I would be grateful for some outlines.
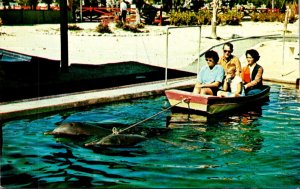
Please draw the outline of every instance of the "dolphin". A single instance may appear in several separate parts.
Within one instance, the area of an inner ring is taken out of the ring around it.
[[[111,130],[101,127],[96,125],[78,122],[70,122],[68,123],[64,123],[55,128],[53,131],[49,132],[45,132],[44,134],[48,135],[67,136],[90,136],[94,135],[99,136],[106,136],[110,134],[111,134]]]
[[[118,146],[119,147],[123,147],[132,146],[144,141],[148,139],[147,138],[141,135],[133,134],[111,134],[97,141],[95,141],[88,143],[85,144],[86,147],[92,146],[95,147],[103,146],[104,147],[114,147]]]
[[[102,124],[98,125],[86,123],[76,122],[69,122],[61,124],[52,131],[43,133],[49,135],[61,136],[68,137],[74,137],[83,136],[94,137],[98,138],[98,140],[91,142],[85,144],[85,146],[115,146],[124,147],[136,145],[138,143],[144,141],[149,137],[160,135],[170,130],[170,128],[143,128],[137,127],[126,130],[119,133],[113,133],[109,127],[116,126],[124,128],[126,126],[123,124]],[[107,126],[109,128],[103,128]]]

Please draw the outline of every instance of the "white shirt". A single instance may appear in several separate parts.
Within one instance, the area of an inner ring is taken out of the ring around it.
[[[242,83],[242,81],[241,77],[237,76],[236,76],[231,80],[229,81],[230,89],[231,89],[231,93],[235,93],[238,89],[239,82],[240,83]],[[242,89],[241,95],[243,95],[241,96],[245,95],[245,92],[243,86]]]
[[[127,5],[123,0],[120,5],[120,10],[122,11],[123,10],[127,10]]]

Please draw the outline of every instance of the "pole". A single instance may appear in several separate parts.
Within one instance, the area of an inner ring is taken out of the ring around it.
[[[80,4],[80,22],[82,22],[82,0],[79,0]]]
[[[197,75],[199,73],[200,65],[200,58],[201,44],[201,25],[199,28],[199,39],[198,54],[198,58],[197,71]]]
[[[165,82],[166,86],[167,84],[168,75],[167,77],[168,68],[168,39],[169,31],[169,27],[167,27],[166,42],[166,58],[165,73]]]
[[[61,71],[65,73],[68,72],[68,17],[67,4],[67,0],[60,0],[60,25],[61,43]]]
[[[284,65],[285,53],[285,35],[287,30],[287,26],[289,14],[289,9],[286,9],[284,24],[283,35],[283,50],[282,61],[282,65]]]
[[[198,72],[200,65],[200,55],[201,39],[201,26],[180,26],[182,27],[169,26],[168,28],[167,26],[166,42],[166,55],[165,72],[165,83],[167,86],[168,72],[167,74],[168,70],[168,42],[169,30],[172,29],[184,28],[195,27],[199,27],[199,37],[198,52],[199,52],[198,57],[198,64],[196,69],[197,69]]]

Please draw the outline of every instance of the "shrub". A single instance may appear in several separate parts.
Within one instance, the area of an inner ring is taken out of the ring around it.
[[[107,23],[100,23],[96,28],[96,32],[103,33],[112,33],[112,32]]]
[[[184,25],[198,25],[203,24],[202,20],[203,16],[202,18],[203,15],[206,17],[206,14],[201,15],[201,12],[196,13],[194,12],[187,11],[181,12],[182,11],[175,12],[177,11],[172,11],[170,14],[170,24],[173,25],[177,26]],[[203,20],[204,21],[206,21],[205,17]]]
[[[170,24],[178,26],[183,25],[210,25],[211,23],[212,13],[208,10],[201,10],[198,12],[193,12],[187,11],[183,12],[177,11],[179,12],[172,11],[170,15]],[[218,24],[223,23],[221,24],[234,25],[239,25],[242,19],[243,15],[244,14],[237,12],[239,11],[226,11],[228,12],[222,14],[218,14],[217,23]]]
[[[240,23],[244,15],[241,13],[237,11],[227,11],[226,13],[220,14],[218,16],[220,20],[220,23],[224,25],[240,25]]]
[[[198,24],[203,25],[210,25],[211,23],[212,13],[208,10],[200,10],[198,13]]]
[[[177,26],[186,25],[210,25],[211,23],[212,14],[210,10],[201,10],[198,12],[182,11],[172,11],[170,14],[170,24],[173,25]],[[240,25],[241,22],[244,15],[241,11],[240,13],[237,9],[235,10],[230,10],[218,15],[217,22],[217,24],[228,25]],[[251,20],[255,22],[261,21],[262,22],[276,22],[274,21],[284,22],[285,17],[285,13],[275,12],[268,12],[258,13],[257,11],[253,10],[250,14]],[[298,19],[294,10],[293,8],[289,17],[289,23],[294,23]]]
[[[145,28],[145,25],[143,23],[139,23],[135,26],[138,26],[136,27],[140,29]]]
[[[144,24],[140,23],[141,24],[134,24],[128,25],[130,24],[124,24],[123,22],[119,21],[117,21],[116,24],[116,28],[119,28],[124,30],[125,31],[129,31],[135,33],[141,33],[142,31],[138,29],[143,28],[145,27]]]
[[[75,24],[71,24],[73,25],[68,25],[68,30],[84,30]]]
[[[135,33],[141,33],[142,31],[138,29],[137,25],[130,25],[126,24],[123,26],[123,30],[125,31],[129,31]]]
[[[124,25],[122,21],[116,21],[116,27],[119,28],[123,28]]]
[[[273,22],[277,21],[280,22],[284,22],[285,18],[285,13],[275,12],[270,12],[266,13],[254,13],[250,14],[251,20],[257,22],[259,21],[264,22]],[[292,10],[291,13],[289,16],[289,23],[294,23],[297,19],[297,18],[294,12]]]

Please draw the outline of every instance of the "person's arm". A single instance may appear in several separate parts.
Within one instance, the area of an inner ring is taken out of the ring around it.
[[[201,86],[201,88],[216,88],[220,86],[218,85],[222,84],[218,81],[215,81],[215,82],[207,84],[200,84]]]
[[[242,69],[240,60],[236,57],[236,65],[235,63],[236,67],[236,75],[239,76],[241,75]]]
[[[260,68],[259,68],[254,80],[248,83],[244,86],[245,88],[246,89],[252,87],[256,85],[260,82],[262,81],[263,69],[261,66]]]
[[[201,83],[203,82],[202,79],[203,74],[204,70],[204,67],[202,67],[197,75],[197,77],[195,85],[193,91],[193,93],[198,94],[200,93],[201,89]]]
[[[241,81],[240,83],[238,83],[237,91],[235,92],[235,96],[240,96],[240,93],[241,95],[243,85]]]
[[[230,79],[226,77],[224,80],[223,87],[223,91],[228,91],[229,87],[228,86],[229,80],[227,79]]]
[[[217,75],[215,79],[215,82],[211,83],[211,87],[217,87],[217,88],[221,85],[223,81],[225,76],[225,72],[223,67],[219,65],[219,67]]]

